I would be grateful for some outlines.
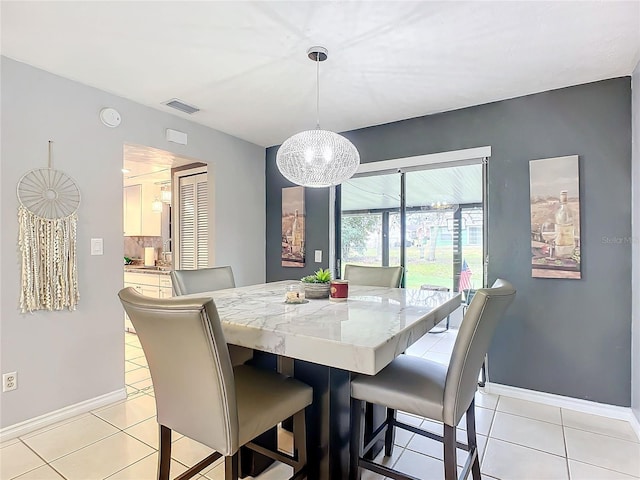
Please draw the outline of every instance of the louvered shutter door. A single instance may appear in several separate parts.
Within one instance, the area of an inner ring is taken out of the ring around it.
[[[189,269],[204,268],[208,266],[208,226],[207,173],[181,177],[179,181],[180,210],[179,215],[179,256],[181,269]]]
[[[195,253],[196,249],[195,236],[195,186],[192,177],[181,177],[180,181],[180,223],[179,227],[180,239],[180,269],[195,269]]]
[[[195,228],[196,236],[196,256],[197,268],[206,268],[208,265],[208,223],[207,180],[206,174],[196,176],[196,210],[195,214],[196,224]]]

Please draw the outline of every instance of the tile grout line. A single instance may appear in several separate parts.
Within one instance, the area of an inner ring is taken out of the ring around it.
[[[153,455],[154,455],[155,452],[153,452],[148,455],[136,461],[131,464],[126,466],[118,471],[114,472],[106,477],[104,477],[104,480],[106,480],[110,478],[128,468],[140,462]]]
[[[568,449],[566,439],[564,420],[562,410],[561,408],[560,410],[561,427],[562,429],[563,442],[565,457],[565,462],[567,473],[567,479],[571,480],[571,473],[569,464]]]
[[[555,408],[559,408],[561,412],[561,422],[560,424],[549,421],[531,417],[524,414],[509,412],[498,410],[496,405],[496,412],[528,419],[542,422],[554,425],[568,428],[589,433],[600,435],[610,438],[616,439],[632,443],[640,444],[640,442],[638,442],[610,434],[590,430],[585,427],[577,427],[564,424],[562,413],[563,408],[559,407],[552,407]],[[581,413],[575,410],[567,409],[563,409]],[[485,407],[479,407],[487,409],[489,409]]]
[[[488,439],[492,439],[501,442],[506,443],[531,450],[556,457],[562,459],[566,459],[566,457],[536,448],[516,443],[512,441],[506,440],[501,439],[496,437],[488,437]]]
[[[621,437],[608,434],[591,430],[588,430],[584,428],[579,428],[574,426],[566,425],[563,424],[562,426],[570,429],[602,436],[635,444],[640,445],[640,442],[626,439],[627,438],[621,438]]]
[[[600,465],[595,464],[580,460],[571,459],[572,461],[586,465],[592,466],[593,467],[622,475],[629,477],[629,480],[635,480],[640,479],[640,478],[630,474],[616,470]],[[569,459],[567,456],[567,463]]]
[[[111,474],[104,478],[108,478],[133,465],[153,454],[157,452],[157,448],[153,447],[149,445],[145,442],[135,437],[122,429],[121,428],[102,418],[97,415],[93,415],[97,418],[112,426],[118,430],[118,431],[114,433],[96,441],[87,444],[76,450],[54,460],[55,461],[72,454],[77,452],[87,447],[95,444],[106,439],[114,436],[120,433],[122,433],[143,444],[155,450],[148,455],[138,460]],[[138,422],[125,428],[129,428],[143,422]],[[128,400],[126,400],[121,403],[124,403]]]
[[[19,439],[20,443],[21,443],[28,449],[44,462],[44,465],[40,465],[32,469],[22,473],[12,478],[17,478],[25,474],[33,471],[45,465],[49,466],[51,468],[64,479],[67,480],[67,478],[63,475],[48,462],[37,452],[27,444],[20,438]]]
[[[111,422],[107,420],[92,412],[91,411],[92,414],[101,420],[105,422],[119,430],[119,431],[124,432],[124,430],[119,427]],[[157,413],[149,417],[132,424],[127,426],[126,428],[129,428],[139,424],[147,420],[156,416],[157,416]],[[139,392],[141,396],[146,394]],[[129,399],[127,399],[122,403],[129,401]]]
[[[482,471],[483,466],[486,455],[486,452],[488,448],[491,437],[492,439],[491,434],[497,411],[497,408],[500,400],[499,396],[496,405],[496,409],[493,410],[493,413],[489,428],[486,436],[487,438],[484,451],[484,454],[480,460],[479,458],[480,470]],[[476,435],[478,434],[477,429],[477,421],[476,424]],[[475,413],[474,416],[475,418]]]
[[[640,441],[631,440],[617,436],[592,430],[588,430],[584,428],[581,428],[569,425],[563,425],[564,427],[569,429],[601,436],[633,444],[640,445]]]
[[[74,450],[58,457],[54,459],[49,462],[45,460],[46,463],[55,469],[52,464],[52,463],[67,457],[72,454],[76,453],[85,448],[93,445],[99,442],[116,435],[121,432],[118,428],[114,426],[118,431],[110,434],[104,437],[94,441],[89,442]],[[109,423],[106,420],[105,423]],[[105,421],[98,417],[101,420]]]
[[[72,451],[58,457],[50,461],[46,460],[31,447],[20,437],[18,440],[24,444],[28,448],[32,451],[57,473],[66,480],[66,477],[53,466],[52,463],[57,461],[81,450],[87,447],[118,434],[123,431],[116,426],[96,415],[94,415],[91,411],[81,415],[75,420],[71,420],[56,427],[50,428],[43,431],[42,434],[51,432],[51,431],[80,420],[83,417],[87,415],[91,415],[96,418],[117,429],[117,431],[96,440],[91,441]],[[33,438],[39,435],[38,434],[28,437]]]
[[[499,411],[496,404],[496,408],[495,411],[498,412],[505,414],[519,417],[528,419],[542,422],[558,426],[564,426],[562,422],[562,416],[561,419],[561,423],[557,423],[546,420],[543,420],[538,418],[534,418],[530,416],[524,414],[518,413],[508,412],[500,410]],[[558,407],[552,407],[555,408],[560,408]]]
[[[34,430],[14,438],[17,442],[21,439],[28,439],[39,435],[49,431],[63,426],[81,419],[82,417],[90,415],[90,412],[86,412],[70,417],[65,418],[61,420]]]

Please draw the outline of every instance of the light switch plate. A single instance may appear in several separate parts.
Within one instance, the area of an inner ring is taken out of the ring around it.
[[[322,261],[322,250],[315,250],[315,262],[317,263],[321,263]]]
[[[101,238],[92,238],[91,241],[91,255],[103,255],[103,239]]]

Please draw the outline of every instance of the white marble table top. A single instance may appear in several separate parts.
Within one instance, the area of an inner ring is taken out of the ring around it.
[[[218,310],[227,342],[258,350],[364,374],[375,374],[458,307],[461,302],[460,294],[422,290],[359,286],[349,285],[349,299],[345,302],[332,302],[327,299],[311,300],[304,304],[292,305],[284,303],[286,286],[299,283],[296,281],[285,281],[195,294],[189,297],[212,297]]]

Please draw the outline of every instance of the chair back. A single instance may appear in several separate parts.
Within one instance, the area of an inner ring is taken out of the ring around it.
[[[129,286],[119,292],[119,297],[124,308],[135,328],[148,363],[154,388],[158,423],[200,442],[226,456],[232,455],[238,450],[238,434],[239,430],[233,370],[216,307],[212,300],[207,298],[187,299],[178,297],[163,299],[142,296]]]
[[[349,281],[350,284],[354,285],[373,286],[399,288],[401,283],[403,272],[403,267],[399,266],[393,267],[377,267],[353,265],[347,264],[345,267],[344,279]]]
[[[173,292],[175,296],[199,293],[224,289],[229,288],[235,288],[235,283],[232,268],[228,266],[215,267],[193,270],[175,270],[171,271],[172,284]]]
[[[447,373],[444,392],[444,408],[443,415],[444,423],[451,426],[456,426],[470,405],[477,389],[478,376],[488,350],[496,328],[504,313],[515,297],[516,291],[510,283],[498,278],[491,288],[478,289],[475,294],[462,321],[454,346]]]

